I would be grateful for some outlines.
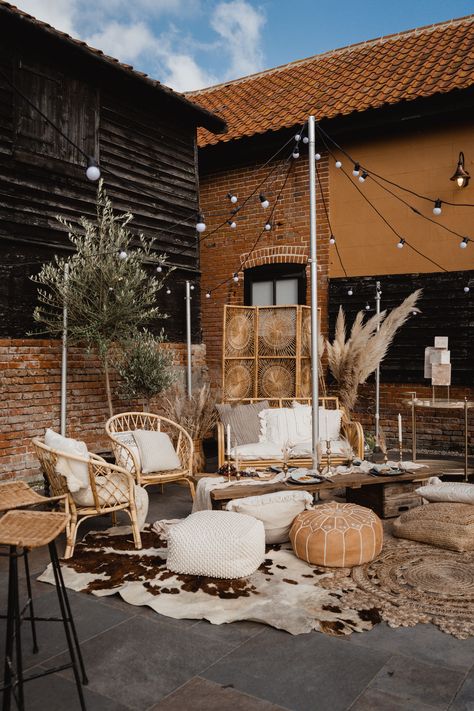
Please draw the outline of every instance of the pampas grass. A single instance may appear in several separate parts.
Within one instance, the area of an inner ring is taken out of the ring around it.
[[[181,385],[176,384],[171,391],[169,396],[164,400],[168,417],[183,426],[189,434],[193,440],[201,439],[216,425],[217,419],[217,412],[215,409],[215,400],[211,393],[210,385],[207,383],[200,388],[193,391],[191,398],[188,398],[185,388]]]
[[[338,386],[340,400],[348,412],[352,411],[357,400],[358,390],[359,385],[365,382],[371,373],[375,371],[384,358],[397,331],[407,320],[412,313],[418,311],[416,304],[422,292],[418,290],[410,295],[397,307],[387,314],[386,310],[364,322],[364,312],[360,311],[356,316],[349,336],[346,340],[346,322],[344,310],[340,307],[336,323],[335,334],[333,342],[326,341],[329,368]]]

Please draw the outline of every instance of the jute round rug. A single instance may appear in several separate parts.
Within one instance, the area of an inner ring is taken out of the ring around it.
[[[354,587],[343,596],[341,603],[348,606],[362,605],[377,608],[385,621],[392,627],[407,626],[429,622],[438,626],[442,630],[462,640],[474,635],[474,554],[457,552],[407,540],[386,536],[383,551],[375,561],[366,565],[353,568],[349,576]]]

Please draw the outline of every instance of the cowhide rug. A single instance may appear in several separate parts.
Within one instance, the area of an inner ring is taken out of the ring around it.
[[[128,603],[135,605],[148,605],[158,613],[175,618],[205,619],[214,624],[228,623],[239,620],[250,620],[267,624],[295,635],[316,630],[333,635],[345,635],[370,629],[382,619],[377,608],[368,606],[349,607],[341,603],[343,596],[354,589],[348,569],[331,569],[308,565],[293,554],[290,545],[270,547],[264,562],[253,575],[246,579],[230,580],[175,574],[166,569],[166,544],[147,526],[142,533],[143,550],[135,551],[129,528],[122,527],[88,534],[81,543],[76,544],[74,557],[61,563],[65,583],[68,588],[101,596],[119,594]],[[51,566],[38,579],[54,584]]]

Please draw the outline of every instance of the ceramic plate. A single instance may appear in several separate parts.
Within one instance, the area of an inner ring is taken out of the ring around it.
[[[299,469],[294,471],[290,475],[290,479],[293,483],[304,484],[320,483],[322,478],[316,477],[310,474],[307,470],[303,470]]]

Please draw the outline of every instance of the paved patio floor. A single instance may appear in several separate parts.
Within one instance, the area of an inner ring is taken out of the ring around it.
[[[394,630],[382,623],[367,633],[355,633],[347,638],[335,638],[317,632],[295,636],[256,623],[246,622],[215,626],[204,621],[176,620],[162,616],[145,607],[139,608],[128,605],[117,596],[102,599],[70,590],[69,594],[90,681],[85,693],[88,709],[96,711],[188,711],[277,711],[285,708],[294,711],[432,711],[439,709],[474,711],[474,639],[459,641],[428,624]],[[26,687],[27,708],[31,711],[74,711],[79,708],[71,673],[67,671],[29,683]],[[28,668],[46,668],[61,662],[65,647],[62,630],[59,625],[39,623],[40,652],[36,656],[30,653],[28,624],[24,626],[25,660]],[[167,486],[164,494],[152,493],[148,520],[186,516],[190,510],[189,492],[180,486]],[[38,614],[56,614],[57,595],[50,585],[34,581],[34,592]],[[42,573],[47,561],[47,551],[43,548],[30,556],[33,573]],[[4,560],[0,569],[0,595],[2,608],[6,602],[7,575]],[[90,526],[97,529],[100,519],[95,519]]]

